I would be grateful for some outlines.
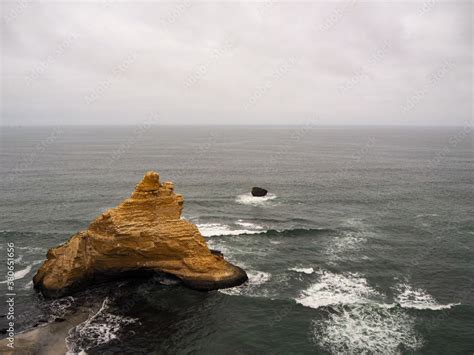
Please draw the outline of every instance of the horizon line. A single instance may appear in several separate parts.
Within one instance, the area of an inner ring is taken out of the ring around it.
[[[335,127],[339,128],[350,127],[398,127],[421,128],[440,128],[473,127],[474,122],[469,122],[469,124],[456,124],[452,125],[446,124],[431,125],[421,124],[314,124],[310,123],[288,124],[232,124],[212,123],[206,124],[202,123],[198,124],[149,124],[145,123],[103,124],[5,124],[0,124],[0,128],[20,128],[65,127],[129,127],[146,126],[150,128],[155,127],[243,127],[266,128],[303,127],[310,129],[321,127]]]

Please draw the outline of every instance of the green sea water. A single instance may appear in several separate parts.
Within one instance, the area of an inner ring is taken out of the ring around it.
[[[106,354],[334,354],[338,353],[395,354],[472,354],[474,350],[474,309],[473,134],[469,127],[438,128],[356,127],[77,127],[1,128],[0,230],[0,251],[6,259],[6,243],[15,242],[17,331],[33,328],[39,321],[71,316],[78,307],[91,307],[91,318],[70,331],[66,340],[71,353]],[[127,280],[105,285],[55,301],[45,300],[32,289],[32,277],[46,256],[47,249],[66,241],[73,233],[85,228],[98,215],[127,197],[147,170],[158,170],[163,180],[174,180],[176,191],[185,197],[183,217],[196,224],[211,248],[221,250],[227,259],[247,270],[249,281],[238,288],[202,293],[160,280]],[[271,192],[264,199],[250,196],[252,186],[262,186]],[[1,328],[5,327],[6,304],[1,302]],[[6,275],[6,263],[1,262],[0,275]],[[2,276],[2,294],[7,287]]]

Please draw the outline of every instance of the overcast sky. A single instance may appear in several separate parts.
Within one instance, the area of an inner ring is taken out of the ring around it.
[[[81,124],[138,124],[146,122],[157,124],[297,124],[310,121],[325,124],[464,125],[472,116],[472,2],[422,1],[369,2],[355,1],[329,2],[188,2],[68,2],[2,1],[2,125]]]

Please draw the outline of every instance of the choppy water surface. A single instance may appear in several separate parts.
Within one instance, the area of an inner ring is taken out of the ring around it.
[[[114,353],[282,353],[472,353],[474,349],[474,257],[473,189],[473,135],[467,128],[316,128],[156,127],[144,130],[131,127],[73,127],[65,128],[7,128],[2,130],[1,171],[1,253],[6,253],[6,242],[13,241],[16,246],[17,328],[28,329],[40,321],[71,315],[80,306],[92,307],[89,319],[70,331],[66,342],[71,352],[86,351],[91,354]],[[240,287],[208,293],[195,292],[176,285],[162,285],[156,280],[127,280],[55,301],[45,301],[34,292],[31,280],[49,248],[60,244],[102,212],[126,198],[147,169],[159,171],[163,180],[173,180],[177,191],[185,196],[184,218],[196,223],[212,248],[221,250],[226,258],[248,270],[249,282]],[[263,186],[271,192],[266,198],[253,198],[249,193],[252,186]],[[7,272],[2,262],[0,273]]]

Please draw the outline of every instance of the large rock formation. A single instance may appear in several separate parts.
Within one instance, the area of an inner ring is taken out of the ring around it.
[[[137,186],[132,195],[118,206],[105,212],[90,224],[87,230],[81,231],[71,237],[68,242],[48,251],[47,259],[35,275],[34,284],[46,297],[59,297],[73,292],[94,283],[129,275],[140,276],[154,271],[173,275],[191,288],[201,290],[210,290],[240,285],[247,280],[247,275],[242,269],[227,262],[222,256],[209,250],[204,239],[195,225],[180,218],[183,205],[183,196],[175,193],[171,181],[160,184],[158,172],[148,172]]]

